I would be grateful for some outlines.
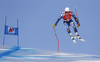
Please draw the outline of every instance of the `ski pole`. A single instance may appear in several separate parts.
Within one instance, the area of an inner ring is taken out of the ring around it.
[[[78,17],[76,9],[76,6],[75,8],[75,12],[77,19]]]
[[[56,33],[55,27],[54,26],[54,31],[58,44],[57,52],[59,53],[59,41],[57,36]]]

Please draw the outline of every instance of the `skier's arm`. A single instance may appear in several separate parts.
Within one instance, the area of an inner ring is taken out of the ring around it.
[[[61,18],[62,20],[63,15],[62,17],[62,13],[61,15],[57,20],[55,24],[57,25],[57,24],[60,20]]]
[[[63,16],[61,13],[61,16],[57,19],[56,23],[52,25],[53,27],[57,26],[58,23]]]
[[[77,27],[80,27],[80,24],[78,19],[74,14],[72,11],[72,15],[73,17],[77,23]]]
[[[72,15],[75,20],[77,23],[78,25],[79,21],[78,18],[75,16],[73,12],[72,11]]]

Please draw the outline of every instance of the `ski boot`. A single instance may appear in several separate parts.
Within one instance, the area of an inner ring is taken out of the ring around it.
[[[76,34],[76,37],[73,38],[76,38],[84,42],[87,42],[83,39],[82,39],[78,33],[79,32],[74,33]]]
[[[73,40],[74,44],[76,44],[76,41],[75,41],[73,36],[72,33],[69,33],[70,38]]]

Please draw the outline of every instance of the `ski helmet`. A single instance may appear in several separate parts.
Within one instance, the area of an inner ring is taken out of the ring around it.
[[[65,13],[66,12],[70,11],[69,7],[66,7],[65,9]]]

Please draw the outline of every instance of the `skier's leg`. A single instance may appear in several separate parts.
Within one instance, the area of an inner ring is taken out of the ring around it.
[[[69,28],[69,25],[66,23],[64,23],[65,27],[66,28],[69,35],[72,40],[73,40],[74,44],[76,44],[76,41],[75,41],[73,36]]]
[[[82,39],[81,38],[75,25],[74,22],[71,22],[71,24],[77,37],[78,39]]]
[[[82,39],[78,33],[78,31],[74,23],[75,22],[71,22],[71,24],[73,27],[74,31],[76,35],[77,36],[73,38],[76,38],[84,42],[86,42],[86,40]]]

